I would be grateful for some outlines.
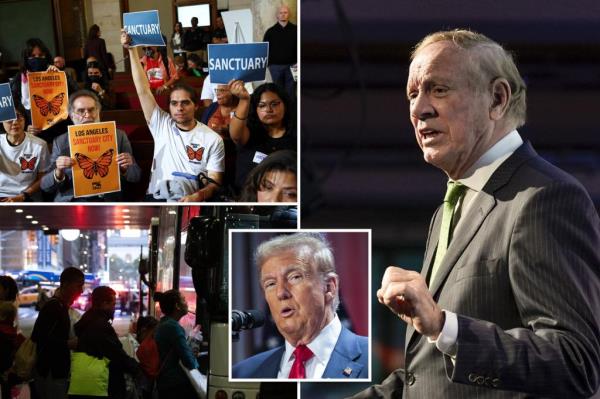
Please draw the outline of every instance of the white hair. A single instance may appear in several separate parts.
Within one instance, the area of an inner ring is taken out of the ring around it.
[[[339,279],[335,267],[335,263],[332,249],[330,243],[326,240],[324,236],[318,233],[308,233],[302,232],[289,235],[280,235],[260,244],[255,253],[255,262],[260,272],[263,264],[270,258],[284,252],[294,252],[298,258],[305,260],[308,263],[315,266],[322,278],[323,284],[326,285],[328,280],[332,278],[336,279],[338,283],[331,306],[334,313],[336,312],[339,305]]]

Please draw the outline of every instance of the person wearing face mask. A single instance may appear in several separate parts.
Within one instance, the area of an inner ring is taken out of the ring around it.
[[[58,135],[66,130],[66,126],[69,124],[67,120],[59,122],[43,131],[31,125],[31,108],[28,73],[33,72],[58,71],[60,70],[52,64],[53,59],[47,46],[38,38],[31,38],[26,41],[25,47],[22,51],[20,70],[14,77],[10,79],[10,86],[15,104],[22,104],[26,111],[25,120],[26,131],[39,137],[50,143]],[[69,92],[73,92],[78,89],[77,82],[72,80],[67,74],[67,84]]]
[[[136,376],[141,370],[137,361],[127,355],[111,323],[114,317],[116,298],[116,293],[111,287],[101,286],[94,289],[91,296],[91,307],[74,326],[75,333],[78,339],[76,351],[99,358],[107,358],[111,361],[108,366],[109,371],[108,386],[108,398],[124,398],[126,393],[126,385],[124,376],[126,372]],[[81,398],[82,396],[72,396],[74,398]]]
[[[162,94],[168,90],[179,78],[177,70],[171,58],[166,55],[166,47],[161,47],[161,51],[157,46],[145,47],[144,54],[140,61],[150,83],[150,87],[153,92],[158,95]]]
[[[70,149],[68,137],[68,133],[63,133],[54,140],[51,157],[50,169],[46,175],[42,178],[41,185],[42,190],[54,196],[54,201],[122,201],[122,192],[117,192],[100,195],[75,199],[73,191],[72,168],[75,161],[70,157]],[[101,103],[98,98],[93,92],[86,90],[81,90],[74,93],[69,99],[69,116],[75,125],[100,122]],[[132,148],[126,134],[118,128],[116,132],[118,154],[115,159],[119,166],[121,176],[121,188],[125,187],[127,182],[134,183],[139,181],[141,177],[141,170],[132,155]]]
[[[7,133],[0,135],[0,202],[14,202],[31,201],[32,197],[39,192],[41,178],[48,167],[50,158],[46,142],[39,138],[24,131],[25,121],[25,111],[22,105],[18,104],[15,108],[17,119],[10,121],[2,122],[2,130]]]
[[[108,81],[102,73],[101,69],[93,64],[88,64],[86,79],[84,88],[93,92],[98,96],[102,105],[103,109],[114,109],[114,95],[110,89],[110,85]]]

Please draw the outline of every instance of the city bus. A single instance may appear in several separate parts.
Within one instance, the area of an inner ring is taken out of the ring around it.
[[[154,291],[163,292],[170,289],[180,289],[188,304],[189,313],[179,321],[187,332],[192,331],[195,325],[201,326],[202,336],[202,351],[199,360],[201,374],[207,379],[200,382],[199,397],[214,399],[296,398],[296,383],[272,383],[228,382],[229,340],[228,277],[228,230],[232,228],[258,229],[263,228],[297,228],[297,207],[247,207],[239,206],[223,207],[193,207],[169,206],[161,208],[159,216],[152,219],[150,226],[148,259],[140,263],[140,297],[147,301],[141,309],[148,309],[149,314],[159,318],[160,311],[152,299]]]

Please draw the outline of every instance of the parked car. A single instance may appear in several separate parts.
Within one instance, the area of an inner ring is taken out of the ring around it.
[[[39,294],[37,286],[30,286],[20,290],[18,300],[19,306],[33,306],[37,304]],[[54,294],[57,287],[50,285],[42,285],[41,287],[47,298],[51,298]]]

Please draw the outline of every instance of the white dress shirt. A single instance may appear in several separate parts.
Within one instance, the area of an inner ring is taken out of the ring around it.
[[[341,323],[336,314],[333,319],[328,325],[323,328],[316,338],[306,345],[312,352],[315,355],[305,362],[306,379],[314,379],[321,378],[324,372],[336,344],[341,333],[342,327]],[[292,366],[295,358],[294,353],[295,347],[286,341],[285,344],[285,352],[282,358],[277,378],[288,378]]]
[[[453,218],[454,231],[459,230],[462,220],[461,215],[466,214],[472,205],[477,202],[477,198],[482,190],[498,167],[522,145],[523,141],[518,132],[515,129],[499,141],[487,151],[465,172],[464,176],[456,180],[467,187],[465,194],[455,208]],[[435,343],[437,348],[442,352],[453,357],[456,355],[456,343],[458,331],[458,323],[456,313],[445,310],[445,322],[441,332],[437,340],[428,339],[429,342]]]

